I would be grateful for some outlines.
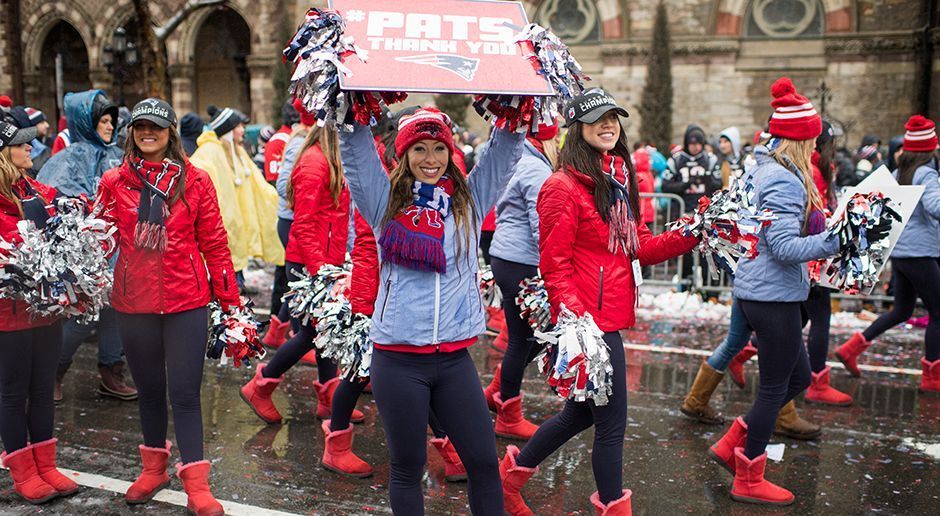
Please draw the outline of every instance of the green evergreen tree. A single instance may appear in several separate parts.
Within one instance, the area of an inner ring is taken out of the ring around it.
[[[467,110],[472,103],[473,99],[470,95],[460,94],[439,94],[434,96],[434,103],[440,110],[448,115],[456,125],[464,126],[467,116]]]
[[[662,0],[657,7],[648,60],[647,78],[639,108],[641,118],[640,137],[656,146],[662,152],[667,155],[672,132],[672,100],[673,94],[671,64],[670,36],[667,10]]]
[[[276,55],[272,75],[272,79],[274,94],[272,101],[272,120],[276,121],[273,126],[278,127],[281,121],[281,110],[288,97],[288,91],[293,70],[293,64],[289,62],[284,64],[281,54]],[[278,41],[289,41],[292,35],[290,23],[285,15],[278,26]]]

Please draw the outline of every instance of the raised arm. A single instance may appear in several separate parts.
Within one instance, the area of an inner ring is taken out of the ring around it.
[[[347,181],[353,201],[370,226],[375,230],[379,230],[388,204],[390,189],[390,182],[376,150],[372,134],[368,127],[357,123],[352,133],[340,132],[340,148],[344,175]]]
[[[473,195],[477,213],[480,220],[493,208],[501,192],[511,177],[522,154],[525,138],[525,133],[514,133],[500,129],[496,129],[488,146],[476,163],[468,178],[469,186]]]

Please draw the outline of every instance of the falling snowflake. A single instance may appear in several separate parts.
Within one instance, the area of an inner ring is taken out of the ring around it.
[[[366,16],[365,12],[361,10],[349,10],[345,18],[347,22],[361,22],[365,20]]]

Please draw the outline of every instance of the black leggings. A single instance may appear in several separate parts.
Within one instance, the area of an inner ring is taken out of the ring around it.
[[[375,400],[379,409],[388,445],[390,460],[389,498],[395,515],[419,516],[424,514],[421,482],[426,461],[426,427],[432,410],[455,447],[467,471],[469,504],[473,515],[499,516],[503,515],[503,499],[493,427],[474,364],[467,350],[445,353],[422,354],[387,351],[375,349],[371,369]]]
[[[11,453],[25,447],[28,441],[36,443],[51,439],[53,435],[54,419],[53,386],[62,344],[62,323],[58,321],[48,325],[17,331],[0,331],[0,432],[5,452]]]
[[[755,344],[758,349],[759,381],[758,393],[755,401],[745,418],[748,427],[745,453],[749,459],[753,459],[763,454],[771,436],[780,409],[811,384],[810,368],[806,349],[802,341],[802,318],[800,302],[763,302],[739,300],[749,326],[757,336]]]
[[[491,263],[491,256],[489,252],[495,231],[481,231],[480,236],[480,240],[479,245],[485,264],[490,265]]]
[[[261,372],[265,378],[279,378],[292,367],[307,353],[315,348],[314,342],[315,330],[311,325],[300,325],[296,323],[297,330],[294,337],[278,348],[274,356]],[[316,351],[318,379],[322,384],[337,376],[337,366],[333,361],[321,357],[319,351]],[[303,265],[292,262],[286,262],[287,274],[293,279],[293,271],[300,271]],[[292,324],[298,321],[292,320]]]
[[[208,333],[208,309],[201,308],[170,314],[117,314],[118,327],[124,345],[127,362],[139,393],[139,412],[144,444],[149,447],[164,447],[167,435],[168,415],[166,402],[168,389],[173,412],[174,430],[182,461],[185,464],[203,460],[203,427],[200,394]]]
[[[357,378],[354,382],[344,377],[340,381],[332,400],[330,427],[331,431],[342,431],[349,427],[351,415],[361,394],[369,382],[368,378]]]
[[[894,305],[890,311],[882,315],[863,332],[864,337],[869,341],[873,340],[889,329],[908,320],[912,316],[918,296],[922,299],[929,315],[929,321],[925,334],[925,356],[928,361],[940,360],[940,261],[935,258],[891,258],[894,283]]]
[[[538,272],[538,267],[504,260],[494,256],[490,260],[495,279],[503,295],[502,306],[504,312],[508,334],[508,345],[502,361],[500,391],[501,398],[505,401],[519,395],[525,369],[528,363],[534,358],[533,354],[538,352],[538,347],[534,345],[533,331],[527,322],[520,317],[520,310],[515,301],[520,289],[519,284],[524,279],[536,276]]]
[[[278,316],[279,320],[286,321],[289,316],[289,312],[281,313],[282,302],[281,299],[288,290],[288,278],[286,270],[286,266],[275,266],[270,313]],[[286,250],[290,228],[293,221],[289,219],[278,218],[277,227],[278,238]]]
[[[807,344],[809,359],[812,372],[817,373],[825,369],[828,352],[831,314],[831,290],[821,286],[813,286],[810,290],[808,299],[803,304],[804,319],[811,323]]]
[[[597,406],[591,401],[579,402],[568,399],[562,411],[542,424],[517,457],[517,464],[527,467],[536,467],[551,454],[576,435],[594,425],[595,433],[591,457],[594,477],[601,502],[605,504],[622,497],[623,447],[627,414],[626,367],[622,338],[618,332],[604,333],[604,340],[608,346],[612,368],[612,391],[607,405]]]

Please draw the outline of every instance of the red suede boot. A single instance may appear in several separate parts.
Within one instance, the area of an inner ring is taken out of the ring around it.
[[[919,389],[921,393],[926,393],[930,392],[935,393],[940,393],[940,359],[930,362],[925,357],[921,359],[922,371],[922,375]]]
[[[853,400],[851,396],[835,389],[830,386],[830,366],[826,366],[823,370],[818,373],[811,373],[812,378],[810,387],[808,389],[805,396],[806,401],[837,406],[848,406],[852,404]]]
[[[263,345],[277,349],[286,342],[286,337],[287,333],[290,329],[290,320],[282,322],[276,315],[271,315],[268,330],[263,339],[261,340]]]
[[[308,352],[304,354],[301,358],[300,362],[316,367],[317,366],[316,355],[316,351],[317,350],[313,349]]]
[[[55,488],[60,496],[67,496],[75,493],[79,490],[79,486],[73,481],[58,471],[56,464],[56,457],[57,439],[53,438],[39,443],[36,443],[31,446],[39,475],[48,484]]]
[[[492,335],[496,335],[504,331],[506,326],[505,323],[505,313],[501,307],[487,307],[486,310],[487,319],[486,324],[486,331]]]
[[[742,417],[738,416],[733,422],[732,425],[726,434],[717,442],[710,447],[709,453],[716,462],[731,473],[735,475],[735,468],[734,449],[743,446],[747,435],[747,426]]]
[[[125,501],[129,504],[141,504],[149,502],[160,490],[169,486],[170,480],[167,470],[167,466],[170,453],[171,443],[167,440],[164,448],[148,447],[144,445],[139,446],[143,471],[125,493]]]
[[[497,335],[492,344],[493,348],[500,352],[505,353],[508,347],[508,329],[504,326],[501,331]]]
[[[271,396],[281,382],[281,378],[265,378],[262,373],[265,364],[259,363],[254,376],[248,383],[241,388],[241,398],[250,406],[257,416],[267,423],[272,424],[278,424],[282,422],[282,417],[273,402]]]
[[[747,458],[742,447],[737,447],[735,453],[736,472],[731,493],[732,499],[741,502],[758,504],[784,506],[792,504],[795,498],[791,492],[766,480],[764,475],[767,458],[766,452],[752,460]]]
[[[211,466],[208,460],[203,460],[183,465],[177,463],[177,476],[182,482],[188,497],[187,507],[191,513],[200,516],[224,516],[224,509],[211,493],[208,483],[208,477]]]
[[[332,401],[333,395],[340,382],[339,376],[334,378],[322,384],[318,381],[314,381],[313,385],[317,396],[318,402],[316,410],[316,418],[323,420],[330,419],[332,412]],[[364,413],[354,408],[350,418],[350,422],[358,424],[364,422]]]
[[[465,468],[459,456],[448,437],[444,438],[432,438],[431,442],[440,455],[445,464],[445,480],[448,482],[460,482],[468,480]]]
[[[27,446],[9,454],[5,452],[0,456],[3,466],[8,469],[13,480],[15,492],[31,504],[42,504],[59,496],[58,491],[44,480],[39,474],[31,446]]]
[[[520,466],[515,462],[520,450],[515,445],[508,445],[506,454],[500,464],[500,475],[502,484],[505,512],[511,516],[534,516],[533,512],[526,504],[521,495],[520,490],[537,471],[539,467],[531,468]]]
[[[622,497],[615,500],[605,505],[600,501],[598,492],[593,493],[590,498],[591,501],[596,510],[597,516],[632,516],[631,498],[632,494],[631,490],[624,489],[622,492]]]
[[[523,416],[521,406],[521,394],[509,399],[504,402],[501,398],[501,394],[497,392],[492,396],[497,406],[497,416],[495,424],[495,431],[496,435],[505,438],[527,440],[538,430],[539,426],[527,421]]]
[[[855,333],[851,338],[838,348],[835,352],[836,357],[841,361],[849,373],[855,377],[860,377],[861,375],[857,362],[858,357],[872,344],[860,333]]]
[[[498,365],[495,370],[493,378],[489,385],[484,390],[484,394],[490,411],[497,412],[498,408],[493,398],[495,394],[499,393],[501,385],[501,365]]]
[[[734,357],[728,367],[728,372],[735,384],[742,389],[746,386],[746,381],[743,370],[744,364],[757,354],[757,348],[749,341],[745,348]]]
[[[327,469],[341,474],[358,478],[364,478],[372,476],[373,468],[359,457],[351,450],[353,439],[353,427],[351,423],[346,429],[339,431],[330,431],[330,420],[324,420],[321,426],[325,434],[325,445],[321,464]]]

